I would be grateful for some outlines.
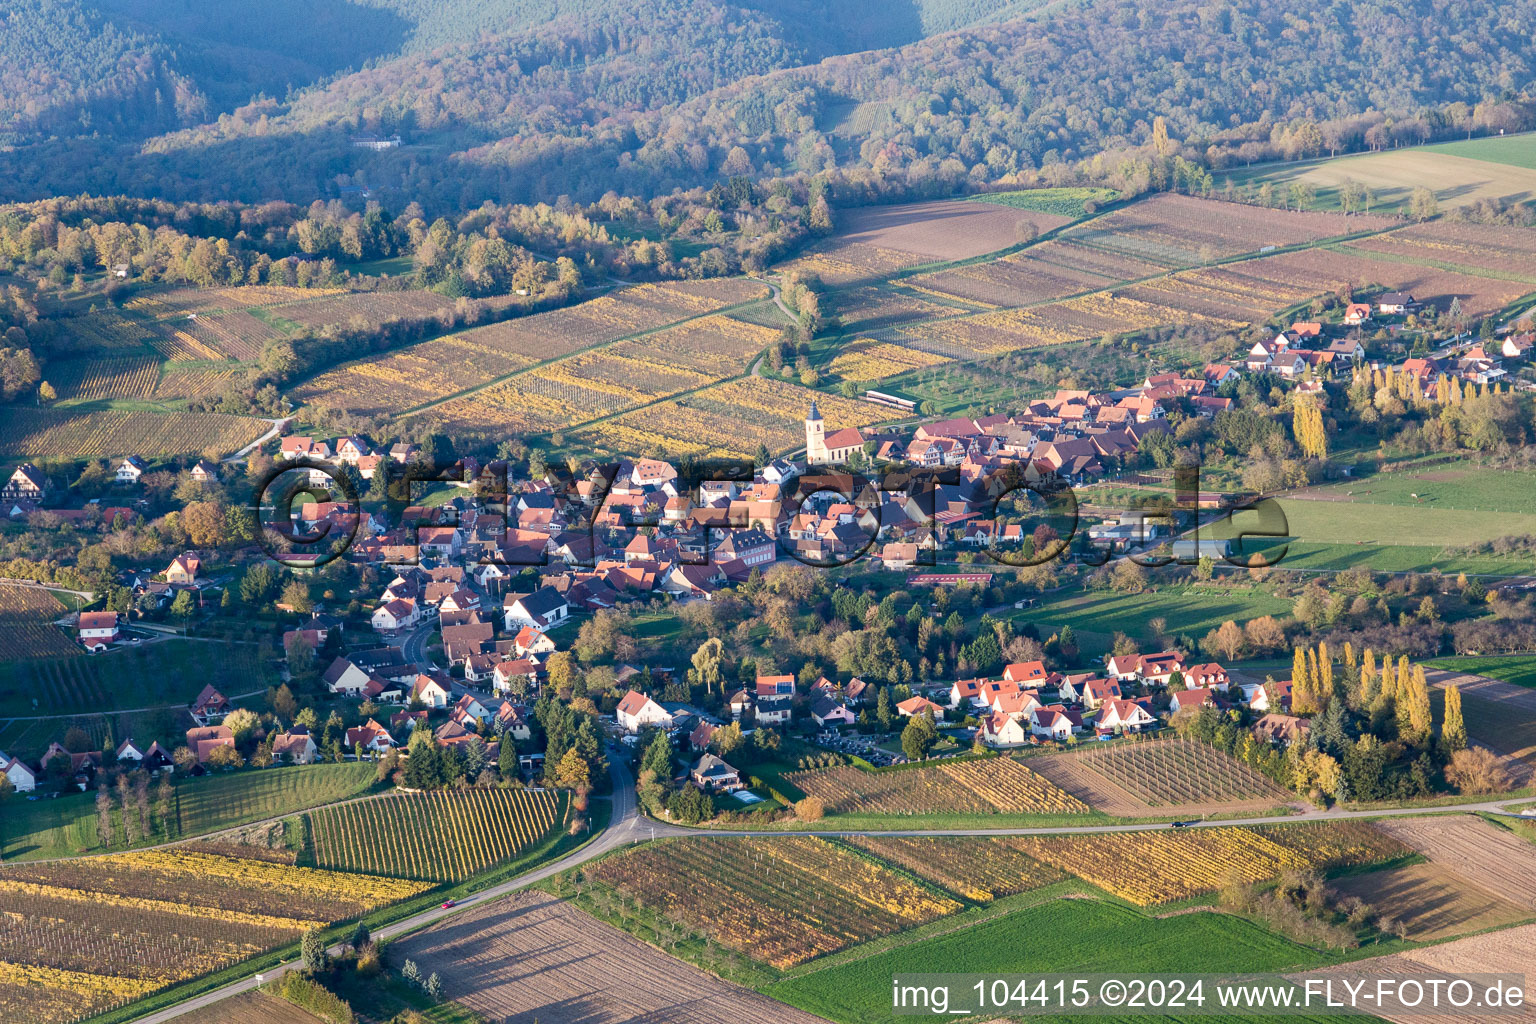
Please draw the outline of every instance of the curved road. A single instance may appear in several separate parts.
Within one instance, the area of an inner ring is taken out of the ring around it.
[[[375,938],[391,938],[443,920],[472,904],[476,905],[505,896],[627,844],[657,838],[689,836],[738,836],[763,838],[781,836],[947,836],[1036,835],[1126,832],[1170,828],[1167,822],[1110,825],[976,829],[834,830],[758,831],[684,827],[648,818],[638,809],[626,752],[610,750],[610,770],[613,782],[613,810],[606,829],[583,848],[508,881],[467,897],[451,908],[434,907],[374,931]],[[1373,810],[1328,810],[1289,815],[1191,822],[1190,827],[1219,827],[1241,825],[1280,824],[1313,821],[1482,811],[1507,814],[1504,805],[1529,801],[1528,797],[1478,801],[1437,807],[1416,807]],[[253,975],[135,1020],[139,1024],[158,1024],[258,986],[257,975]],[[262,981],[272,980],[298,964],[295,960],[270,969],[261,975]]]
[[[623,755],[610,757],[610,771],[613,782],[612,811],[609,823],[602,833],[581,849],[510,880],[459,900],[452,908],[434,907],[373,931],[374,938],[387,939],[435,923],[459,912],[466,907],[502,897],[536,883],[618,847],[651,836],[640,829],[632,778]],[[136,1019],[136,1024],[159,1024],[240,993],[249,991],[299,965],[300,961],[296,960],[269,969],[260,975],[254,974],[169,1007]],[[340,952],[340,945],[332,948],[332,954]]]

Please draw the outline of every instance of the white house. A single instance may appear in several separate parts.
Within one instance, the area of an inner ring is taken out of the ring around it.
[[[7,760],[5,755],[0,754],[0,771],[10,782],[17,792],[30,792],[36,789],[36,773],[18,758],[11,758]]]
[[[634,734],[648,727],[667,729],[672,726],[672,717],[662,706],[649,697],[631,689],[620,702],[616,710],[616,719],[625,732]]]
[[[1129,732],[1140,732],[1143,728],[1156,724],[1156,720],[1144,707],[1132,701],[1122,700],[1107,700],[1101,705],[1095,724],[1096,731],[1102,734],[1110,734],[1118,731]]]
[[[982,740],[986,745],[994,747],[1013,747],[1027,745],[1030,741],[1030,733],[1023,716],[998,712],[986,716],[982,724]]]
[[[447,677],[437,673],[419,673],[414,681],[411,692],[411,700],[418,701],[430,708],[445,708],[451,695]]]
[[[831,724],[853,725],[856,720],[854,714],[846,707],[837,702],[830,697],[822,696],[813,703],[811,710],[811,716],[817,725],[824,727]]]
[[[319,749],[307,728],[302,726],[294,726],[288,731],[274,737],[272,752],[274,759],[299,764],[312,764]]]
[[[390,733],[375,720],[369,719],[364,725],[347,729],[345,741],[347,747],[359,753],[366,751],[382,754],[395,746],[394,741]]]
[[[118,613],[110,611],[84,612],[79,614],[77,626],[80,641],[87,650],[100,650],[117,641],[119,636]]]
[[[130,455],[122,460],[117,467],[114,478],[115,483],[129,485],[137,484],[146,471],[146,465],[142,459],[136,455]]]
[[[352,697],[362,696],[372,677],[369,673],[344,657],[338,656],[323,674],[322,679],[332,693]]]
[[[1066,741],[1077,728],[1081,728],[1081,721],[1060,704],[1046,707],[1036,707],[1030,711],[1030,730],[1033,735],[1059,741]]]
[[[531,626],[540,630],[547,629],[565,620],[569,614],[570,606],[564,597],[552,587],[545,586],[529,595],[508,595],[504,602],[505,629],[509,632],[520,631],[522,627]]]
[[[416,602],[408,598],[399,598],[386,602],[374,611],[371,620],[374,629],[381,631],[393,631],[413,626],[420,621],[420,610]]]

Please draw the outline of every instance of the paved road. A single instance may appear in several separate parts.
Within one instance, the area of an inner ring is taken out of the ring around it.
[[[473,906],[500,898],[599,856],[617,847],[649,837],[650,832],[640,829],[632,778],[625,760],[626,753],[610,757],[610,770],[613,780],[613,811],[605,831],[583,848],[506,882],[465,898],[451,908],[435,907],[381,928],[373,933],[375,938],[388,939],[442,920]],[[137,1024],[158,1024],[257,987],[257,975],[253,974],[238,981],[137,1019]],[[266,970],[260,977],[265,981],[278,977],[299,964],[298,960]],[[341,947],[337,945],[331,952],[338,953]]]
[[[427,652],[427,640],[436,627],[435,621],[421,624],[404,637],[400,644],[403,657],[408,661],[419,665],[426,669],[433,667]]]
[[[1172,826],[1167,822],[1089,826],[1025,827],[982,829],[964,829],[922,828],[906,830],[801,830],[797,831],[737,830],[684,827],[654,820],[641,815],[639,828],[643,831],[648,827],[656,838],[691,835],[771,837],[778,836],[994,836],[1105,833],[1168,829]],[[1324,810],[1292,815],[1192,821],[1189,827],[1217,827],[1284,824],[1313,821],[1401,816],[1441,812],[1478,812],[1509,813],[1502,810],[1508,804],[1529,802],[1529,797],[1480,801],[1433,807],[1416,807],[1375,810]]]

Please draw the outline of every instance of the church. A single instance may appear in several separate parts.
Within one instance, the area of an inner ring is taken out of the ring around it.
[[[809,465],[824,465],[845,463],[853,452],[862,450],[866,439],[857,428],[850,427],[839,430],[830,435],[826,434],[823,419],[813,398],[805,423],[806,441],[806,460]]]

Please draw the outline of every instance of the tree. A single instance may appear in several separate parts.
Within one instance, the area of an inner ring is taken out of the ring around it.
[[[330,959],[320,928],[312,928],[304,933],[301,943],[301,958],[305,970],[312,972],[319,972],[327,970],[330,965]]]
[[[1237,625],[1235,621],[1229,620],[1207,635],[1203,644],[1208,650],[1214,650],[1224,656],[1227,661],[1236,660],[1243,648],[1245,641],[1245,635],[1243,629]]]
[[[714,816],[713,802],[708,795],[692,785],[685,785],[672,796],[667,805],[667,810],[673,819],[685,824],[697,824]]]
[[[43,381],[39,386],[38,391],[38,397],[41,402],[50,403],[57,400],[57,393],[53,386],[47,381]]]
[[[1315,712],[1318,708],[1310,678],[1308,663],[1304,649],[1298,646],[1294,651],[1292,681],[1292,710],[1299,714]]]
[[[657,780],[668,780],[671,776],[671,766],[672,748],[667,733],[658,729],[641,760],[641,772],[649,771]]]
[[[349,944],[355,949],[359,949],[368,944],[371,938],[371,934],[365,922],[360,920],[357,924],[349,940]]]
[[[556,693],[565,693],[573,688],[578,671],[574,655],[568,651],[560,651],[550,655],[545,665],[548,682]]]
[[[1445,688],[1443,722],[1441,730],[1441,747],[1448,756],[1467,748],[1467,736],[1463,716],[1461,695],[1458,685],[1452,684]]]
[[[590,770],[587,762],[574,746],[566,750],[558,765],[555,777],[555,784],[560,787],[579,792],[590,790]]]
[[[181,590],[171,604],[170,611],[174,617],[184,620],[191,618],[196,611],[191,592],[187,590]]]
[[[691,666],[688,675],[690,683],[703,686],[706,692],[711,692],[718,685],[724,697],[724,682],[721,671],[721,663],[724,647],[723,642],[715,637],[710,637],[699,646],[691,657]]]
[[[1438,213],[1438,202],[1435,193],[1429,189],[1421,186],[1413,190],[1410,200],[1410,214],[1414,219],[1422,221],[1435,217]]]
[[[439,973],[434,971],[428,977],[423,986],[423,990],[434,1002],[442,1000],[442,983]]]
[[[301,580],[292,580],[282,590],[280,602],[292,611],[301,614],[305,614],[311,611],[313,607],[308,588]]]
[[[819,821],[824,815],[825,810],[822,800],[813,796],[808,796],[795,803],[794,808],[797,819],[804,821]]]
[[[243,745],[251,735],[258,723],[258,716],[248,708],[237,708],[224,719],[223,724],[231,730],[237,745]]]
[[[1445,770],[1446,779],[1462,794],[1494,793],[1507,791],[1511,784],[1509,776],[1498,756],[1483,747],[1468,747],[1454,753]]]
[[[901,737],[901,744],[904,755],[911,761],[926,760],[929,752],[937,740],[937,730],[933,719],[926,714],[912,716],[903,731]]]
[[[112,801],[104,781],[98,785],[96,800],[97,820],[97,836],[99,844],[104,848],[111,847],[113,843],[114,831],[112,815]]]

